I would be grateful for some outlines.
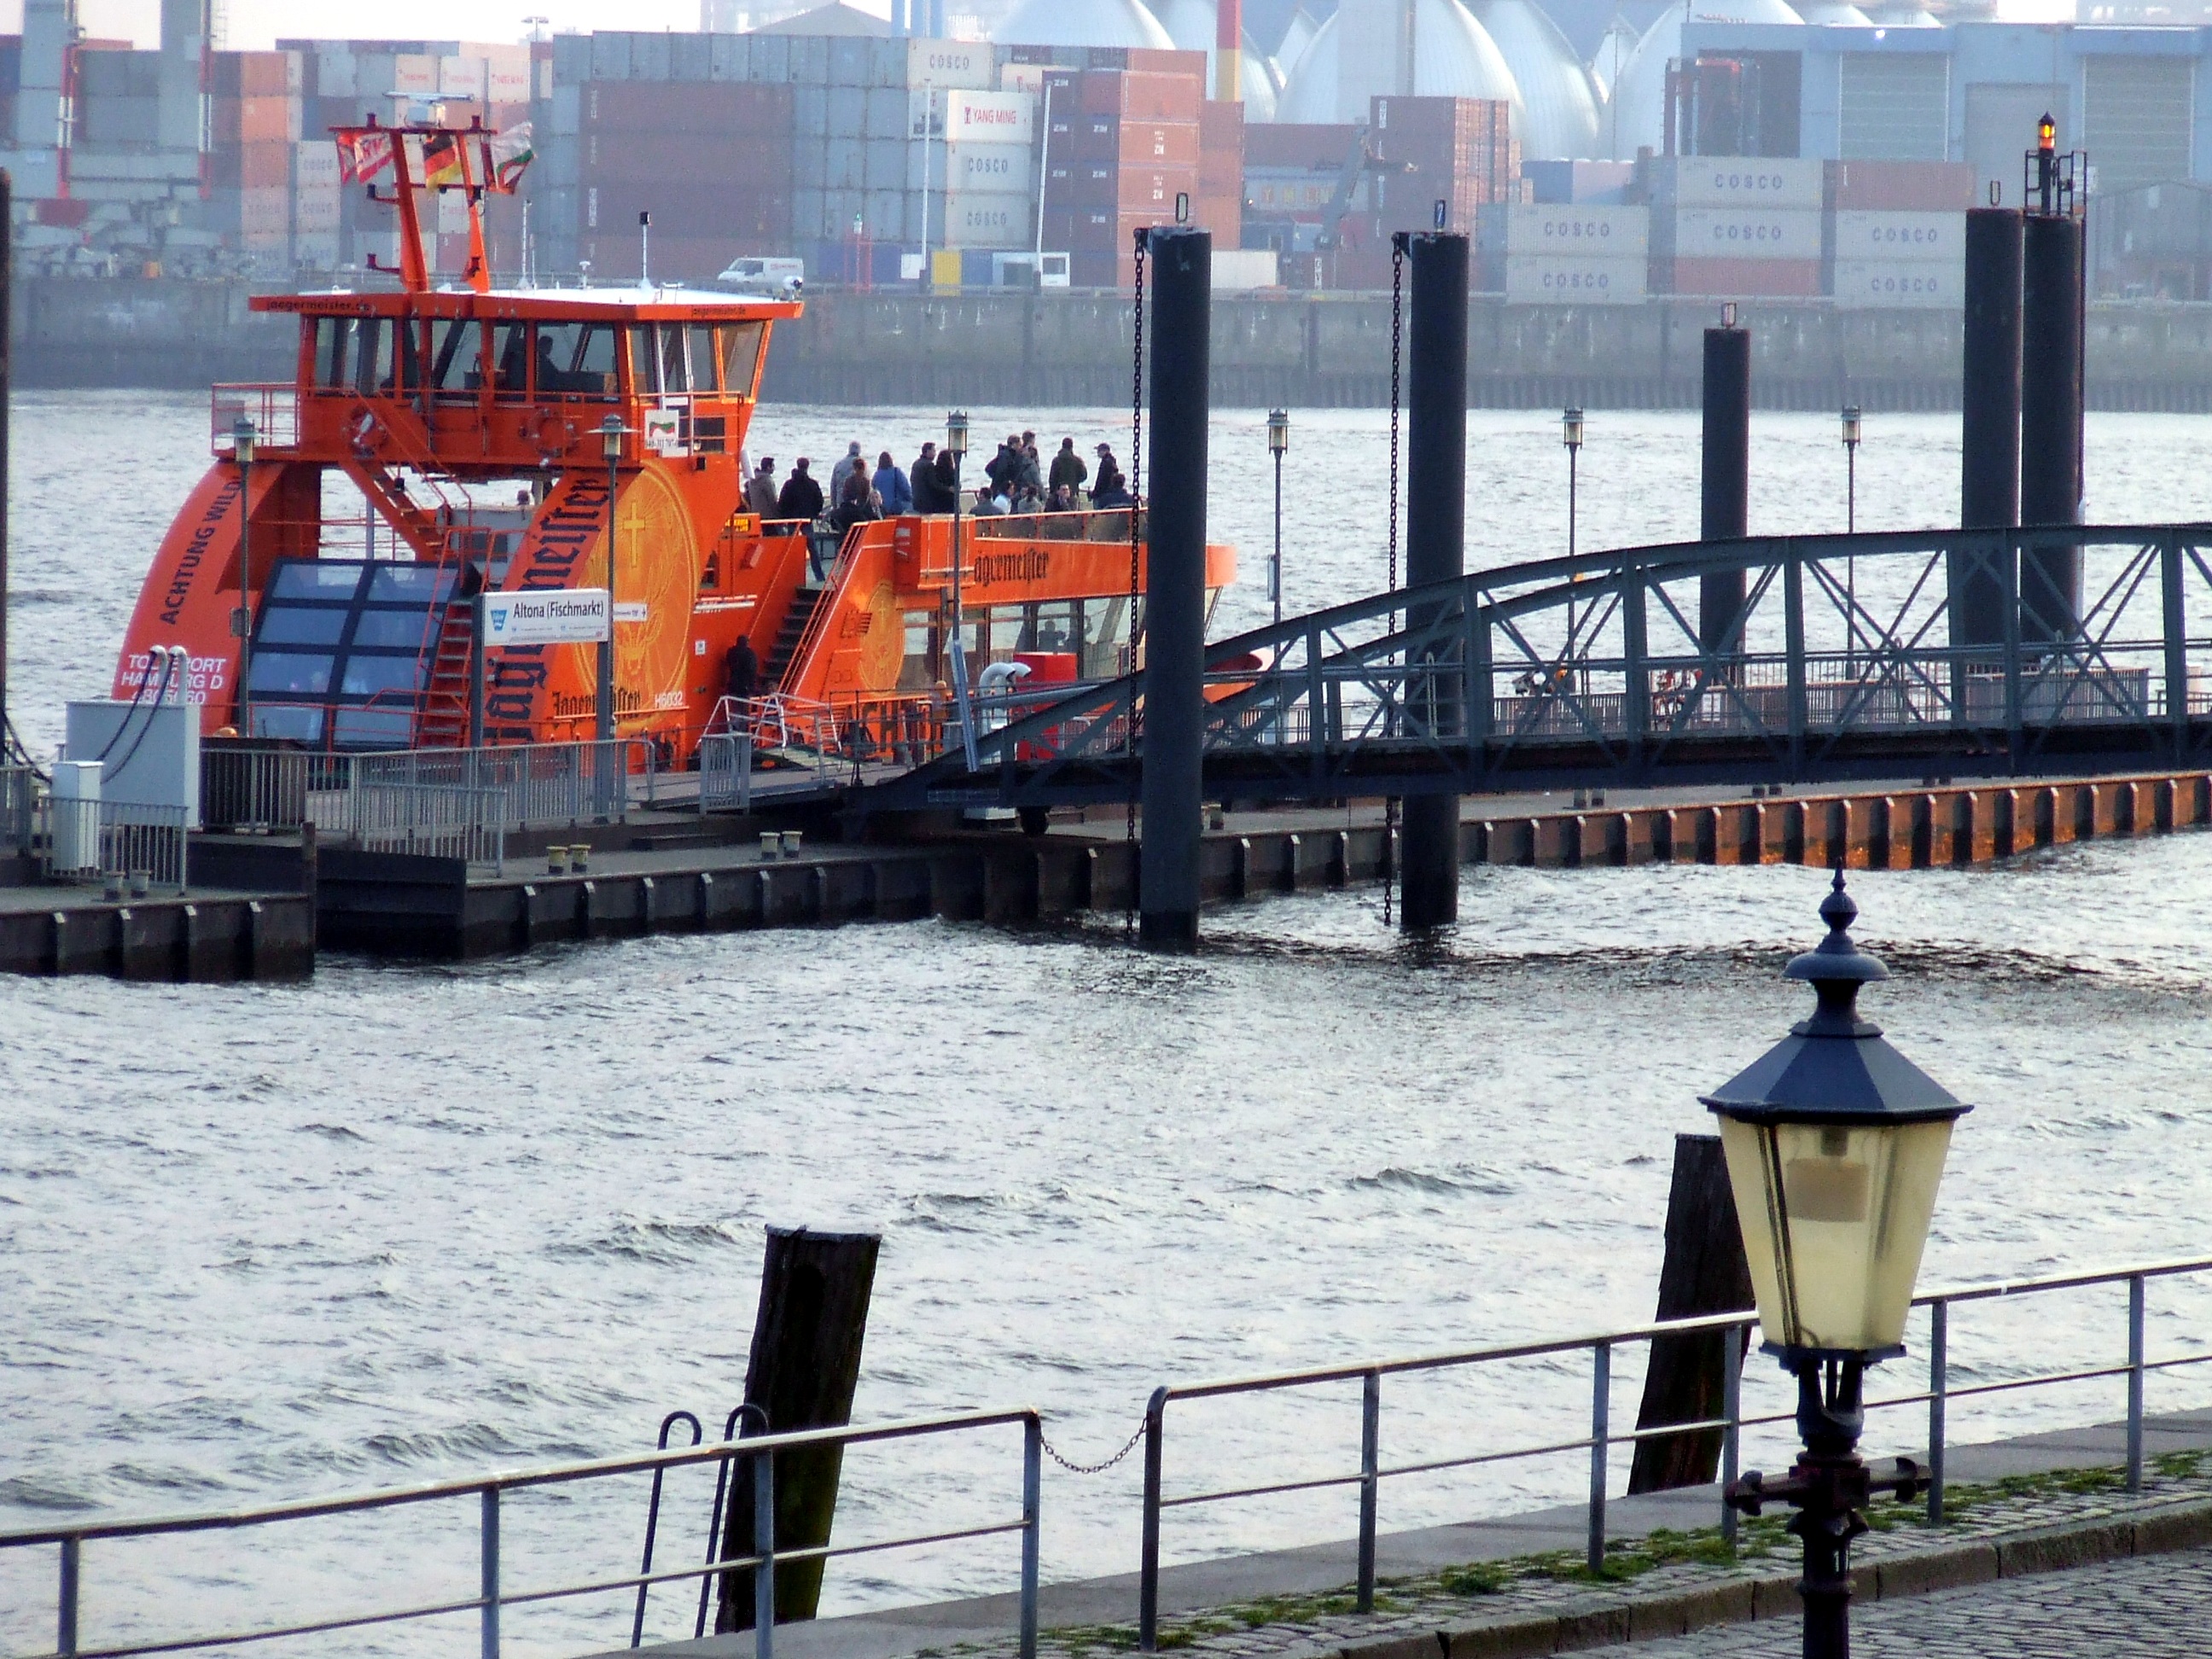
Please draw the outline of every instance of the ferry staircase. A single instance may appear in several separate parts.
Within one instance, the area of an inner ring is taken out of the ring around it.
[[[1209,800],[1311,800],[1562,788],[2093,773],[2212,764],[2212,523],[1774,538],[1632,548],[1521,563],[1415,589],[1385,592],[1226,638],[1206,647],[1202,788]],[[987,710],[974,770],[957,749],[857,794],[866,811],[1091,804],[1128,799],[1142,763],[1142,674],[1013,700]],[[1700,582],[1741,573],[1746,599],[1721,640],[1700,642]]]
[[[471,662],[474,647],[474,605],[470,599],[457,598],[445,604],[435,626],[434,647],[417,717],[416,747],[465,747],[469,741]]]

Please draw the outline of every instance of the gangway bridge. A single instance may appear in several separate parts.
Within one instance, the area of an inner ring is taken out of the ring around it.
[[[1425,586],[1385,592],[1228,637],[1206,648],[1205,799],[1300,801],[1534,789],[2094,773],[2197,763],[2212,755],[2212,523],[1763,538],[1637,547],[1514,564]],[[1144,757],[1142,672],[1000,705],[1003,723],[979,736],[973,770],[962,746],[848,797],[864,812],[987,806],[1033,809],[1127,800]],[[1742,609],[1701,638],[1700,583],[1738,571],[1744,576]]]

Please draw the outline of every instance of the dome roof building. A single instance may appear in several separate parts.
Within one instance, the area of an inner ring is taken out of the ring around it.
[[[1173,49],[1175,43],[1166,29],[1140,0],[1084,0],[1082,4],[1068,4],[1066,0],[1023,0],[992,34],[998,43],[1046,46]]]
[[[1811,0],[1811,3],[1797,7],[1805,24],[1823,27],[1869,27],[1871,20],[1859,8],[1843,0]]]
[[[1601,114],[1601,128],[1615,160],[1633,160],[1640,145],[1664,151],[1667,65],[1682,55],[1682,36],[1690,0],[1679,0],[1652,23],[1624,66]],[[1697,0],[1698,20],[1799,25],[1804,21],[1783,0]]]
[[[1282,75],[1286,77],[1317,32],[1317,26],[1310,14],[1302,4],[1294,10],[1274,55],[1275,60]]]
[[[1395,64],[1399,0],[1342,0],[1338,11],[1322,25],[1291,74],[1278,109],[1279,120],[1293,123],[1332,124],[1366,121],[1371,97],[1404,92]],[[1502,100],[1512,105],[1516,131],[1528,118],[1512,70],[1490,36],[1457,0],[1413,0],[1412,94]]]
[[[1595,98],[1602,109],[1625,65],[1638,45],[1640,36],[1625,18],[1616,16],[1607,30],[1587,66]]]
[[[1518,134],[1524,160],[1590,159],[1598,155],[1599,126],[1597,100],[1587,72],[1562,33],[1531,0],[1480,0],[1475,15],[1506,62],[1522,98],[1525,118]]]

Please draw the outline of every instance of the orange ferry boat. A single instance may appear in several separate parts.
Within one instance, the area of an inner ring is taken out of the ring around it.
[[[115,672],[114,695],[126,699],[148,684],[161,647],[180,647],[204,734],[290,741],[313,749],[389,750],[465,745],[580,740],[598,736],[599,644],[480,644],[477,596],[606,588],[611,522],[615,735],[650,741],[655,765],[684,767],[705,733],[803,710],[851,750],[920,754],[943,745],[951,709],[955,519],[934,514],[863,522],[838,535],[818,525],[767,524],[744,509],[744,449],[775,324],[800,316],[801,304],[654,287],[495,289],[481,227],[483,194],[507,187],[490,131],[374,124],[336,135],[348,175],[398,209],[398,287],[254,297],[253,309],[299,318],[297,368],[292,383],[216,386],[211,404],[215,460],[172,525],[144,584]],[[968,673],[1019,659],[1039,684],[1127,672],[1131,635],[1129,509],[963,521],[958,627]],[[470,270],[441,284],[426,256],[418,196],[464,191],[471,229]],[[726,659],[742,637],[758,658],[758,703],[726,702]],[[1208,592],[1234,580],[1233,550],[1207,549]]]

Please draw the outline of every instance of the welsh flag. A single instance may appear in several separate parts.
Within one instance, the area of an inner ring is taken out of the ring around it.
[[[393,161],[392,134],[387,128],[339,128],[332,131],[338,155],[341,183],[367,183],[391,167]]]
[[[525,122],[491,137],[484,145],[485,177],[488,187],[499,193],[514,193],[521,177],[534,155],[532,124]]]

